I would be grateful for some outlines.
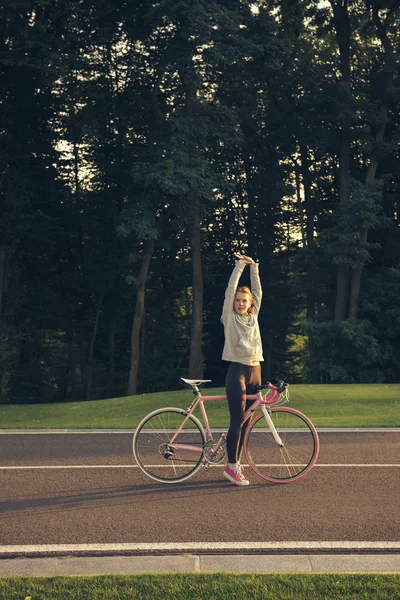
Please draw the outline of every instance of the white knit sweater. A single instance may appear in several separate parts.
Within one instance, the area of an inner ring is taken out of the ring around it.
[[[235,312],[234,307],[234,300],[240,277],[246,265],[243,260],[237,261],[228,283],[226,291],[221,320],[224,326],[225,342],[222,357],[223,360],[245,364],[251,364],[259,361],[263,361],[263,352],[258,320],[258,315],[261,303],[262,291],[258,269],[258,264],[251,264],[250,269],[251,289],[253,297],[253,302],[255,310],[255,314],[240,315]]]

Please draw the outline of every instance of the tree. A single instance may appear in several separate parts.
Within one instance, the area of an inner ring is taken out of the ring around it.
[[[360,232],[360,245],[366,245],[370,227],[380,223],[376,216],[376,212],[380,213],[379,204],[375,201],[376,195],[376,187],[374,183],[379,164],[385,156],[384,142],[385,132],[389,118],[389,110],[392,104],[392,97],[393,83],[396,65],[396,60],[393,44],[391,40],[393,33],[395,18],[399,13],[400,7],[395,2],[389,2],[386,11],[379,0],[371,2],[372,21],[383,49],[383,63],[377,76],[381,90],[379,99],[377,103],[377,113],[373,121],[374,137],[365,179],[365,190],[372,201],[371,209],[364,219]],[[349,318],[358,318],[358,300],[360,291],[362,270],[364,266],[361,262],[352,272],[349,311]],[[381,201],[380,193],[377,200]]]

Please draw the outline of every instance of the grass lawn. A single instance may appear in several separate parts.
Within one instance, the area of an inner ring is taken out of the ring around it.
[[[134,428],[145,415],[156,408],[171,406],[187,408],[193,398],[191,390],[181,390],[173,392],[164,392],[103,400],[46,404],[0,405],[0,429],[22,428]],[[400,384],[379,384],[317,385],[299,384],[290,387],[290,400],[289,405],[300,410],[310,417],[317,427],[347,427],[400,426]],[[212,427],[228,427],[228,410],[226,402],[207,403],[207,411]],[[206,388],[202,393],[220,395],[224,394],[224,389]]]
[[[252,600],[256,599],[271,600],[388,600],[400,600],[400,575],[369,574],[355,575],[331,574],[256,575],[246,574],[235,575],[229,574],[176,574],[122,576],[27,578],[0,578],[0,600],[167,600]]]

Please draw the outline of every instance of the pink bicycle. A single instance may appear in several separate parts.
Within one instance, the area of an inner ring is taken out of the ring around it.
[[[209,424],[205,406],[206,402],[227,400],[225,396],[202,395],[198,386],[210,380],[181,379],[192,387],[195,399],[187,409],[169,407],[156,410],[147,415],[138,425],[133,438],[133,453],[140,470],[154,480],[164,483],[176,483],[184,481],[195,474],[203,464],[207,470],[209,466],[226,462],[226,433],[220,432],[216,440]],[[255,394],[247,396],[247,400],[255,401],[245,413],[245,420],[254,416],[248,429],[244,442],[244,453],[248,466],[259,476],[270,483],[286,483],[296,481],[308,473],[315,464],[319,451],[319,440],[317,431],[311,421],[303,414],[297,410],[283,406],[289,399],[288,384],[279,381],[275,386],[268,382],[264,385],[258,387]],[[199,407],[204,424],[192,413]],[[263,396],[261,391],[268,388],[268,394]],[[262,409],[255,417],[254,414],[258,408]]]

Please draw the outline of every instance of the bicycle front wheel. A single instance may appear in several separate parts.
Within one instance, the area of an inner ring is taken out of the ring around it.
[[[163,408],[155,411],[146,416],[138,426],[133,438],[133,454],[140,469],[148,476],[154,480],[164,483],[175,483],[184,481],[196,473],[202,463],[204,451],[205,437],[204,429],[198,419],[192,415],[188,417],[185,410],[177,408]]]
[[[319,440],[317,432],[314,426],[308,418],[300,412],[294,409],[285,407],[272,407],[268,411],[282,444],[278,443],[274,436],[263,412],[255,419],[248,430],[244,446],[244,452],[249,465],[256,474],[267,481],[273,483],[286,483],[298,480],[311,470],[317,459],[319,451]]]

